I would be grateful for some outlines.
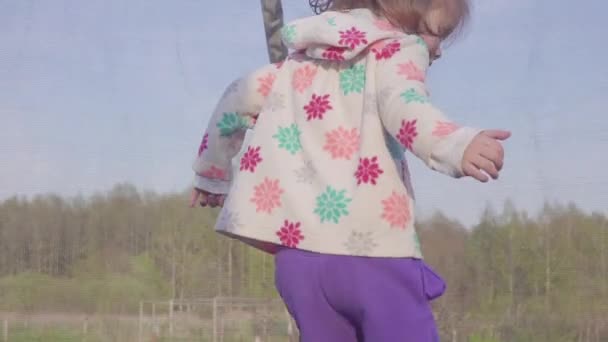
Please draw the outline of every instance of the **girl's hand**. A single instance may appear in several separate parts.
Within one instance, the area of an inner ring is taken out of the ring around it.
[[[214,208],[219,206],[219,207],[223,206],[224,202],[226,196],[222,194],[213,194],[203,190],[196,188],[192,190],[191,198],[190,207],[194,207],[197,202],[203,207],[207,207],[208,206]]]
[[[504,160],[504,150],[500,141],[504,141],[510,137],[511,133],[507,131],[497,130],[488,130],[482,132],[474,138],[464,152],[462,164],[462,168],[466,176],[470,176],[482,182],[486,182],[489,180],[488,175],[495,179],[499,178],[499,171],[502,169]]]

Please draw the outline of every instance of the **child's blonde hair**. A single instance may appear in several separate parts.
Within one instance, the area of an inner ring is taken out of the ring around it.
[[[468,0],[309,0],[312,8],[318,13],[327,10],[344,11],[359,8],[366,8],[372,11],[377,15],[385,18],[393,25],[409,33],[429,33],[444,39],[453,36],[463,28],[469,18],[470,8]],[[438,28],[431,28],[426,21],[431,10],[440,10],[445,15],[443,26]]]

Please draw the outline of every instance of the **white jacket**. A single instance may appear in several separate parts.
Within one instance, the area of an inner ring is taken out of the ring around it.
[[[461,162],[465,148],[479,131],[454,124],[431,104],[424,83],[429,57],[427,47],[420,37],[403,33],[367,10],[355,10],[348,12],[327,12],[318,16],[301,19],[287,25],[282,32],[285,43],[295,52],[283,63],[265,66],[231,85],[225,93],[211,119],[194,165],[196,187],[216,193],[229,193],[216,225],[216,230],[271,252],[281,245],[320,253],[382,257],[422,257],[414,225],[414,201],[404,151],[409,150],[433,169],[454,177],[462,176]],[[231,166],[232,160],[241,149],[247,128],[254,128],[235,171]]]

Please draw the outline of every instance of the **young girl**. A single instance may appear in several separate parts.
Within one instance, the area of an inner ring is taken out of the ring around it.
[[[414,225],[414,203],[404,151],[410,151],[432,169],[454,177],[471,176],[483,182],[497,177],[503,163],[503,150],[499,141],[510,137],[506,131],[484,131],[461,126],[451,121],[430,103],[425,84],[426,71],[432,62],[441,56],[441,42],[462,26],[468,14],[467,0],[336,0],[328,12],[289,23],[282,31],[284,43],[295,52],[285,62],[266,66],[229,86],[212,117],[194,165],[196,174],[192,202],[211,206],[224,205],[216,226],[217,231],[274,254],[276,258],[276,286],[299,327],[302,341],[319,342],[365,341],[370,342],[405,341],[419,342],[438,341],[438,335],[429,302],[444,293],[445,283],[423,261]],[[241,150],[245,131],[255,125],[254,130],[233,173],[232,160]]]

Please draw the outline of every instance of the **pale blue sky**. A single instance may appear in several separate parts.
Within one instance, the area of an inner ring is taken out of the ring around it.
[[[125,181],[160,192],[184,190],[192,179],[190,165],[213,106],[228,82],[267,61],[259,1],[243,0],[220,1],[198,0],[0,0],[0,200],[16,194],[27,195],[55,192],[69,196],[107,190],[115,183]],[[600,0],[575,1],[551,0],[477,0],[468,33],[449,48],[431,70],[430,85],[435,104],[458,121],[472,126],[511,129],[515,135],[507,144],[506,166],[500,181],[482,185],[470,180],[453,180],[425,169],[418,161],[411,161],[418,206],[423,215],[438,209],[468,224],[475,221],[488,200],[500,207],[505,198],[512,198],[518,207],[535,211],[546,198],[563,202],[571,201],[588,210],[608,211],[608,181],[605,175],[608,164],[608,109],[607,24],[608,2]],[[309,15],[306,0],[283,0],[287,19]]]

